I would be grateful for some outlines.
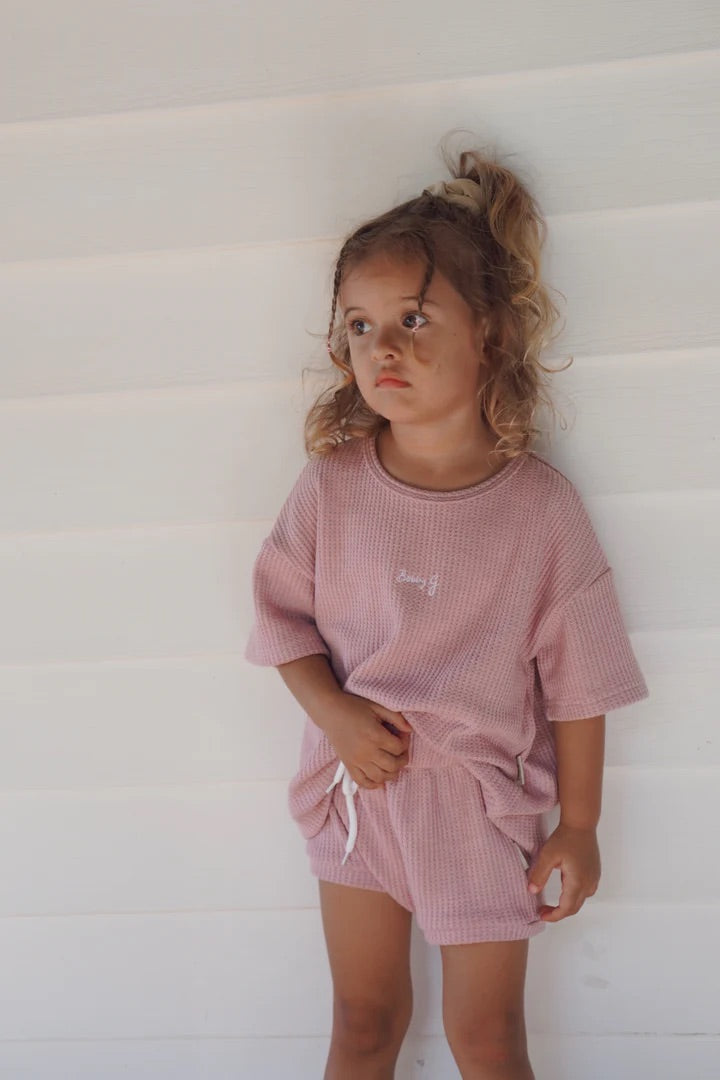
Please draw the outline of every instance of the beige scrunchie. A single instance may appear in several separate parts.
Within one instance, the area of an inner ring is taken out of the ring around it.
[[[423,194],[428,193],[465,207],[474,213],[478,213],[483,209],[482,198],[482,190],[479,184],[469,178],[460,178],[449,181],[440,181],[425,188]]]

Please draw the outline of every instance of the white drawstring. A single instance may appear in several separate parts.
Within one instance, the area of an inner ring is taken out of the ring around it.
[[[352,779],[342,760],[338,767],[332,782],[326,790],[327,794],[342,779],[342,792],[345,797],[349,820],[349,833],[341,866],[344,865],[355,844],[357,833],[357,815],[353,797],[358,789],[357,783]]]

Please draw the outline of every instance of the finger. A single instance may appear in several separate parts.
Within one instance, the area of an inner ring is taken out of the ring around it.
[[[374,789],[382,786],[382,784],[373,780],[367,775],[365,771],[358,766],[351,774],[352,777],[359,786],[368,789]]]
[[[394,757],[398,757],[408,752],[408,743],[397,741],[393,744],[389,744],[384,741],[378,744],[378,749],[382,752]]]
[[[396,780],[402,771],[408,763],[407,758],[397,760],[397,764],[391,772],[386,773],[387,780]]]
[[[401,732],[394,734],[390,732],[386,735],[379,732],[380,737],[376,745],[388,752],[394,754],[398,754],[403,752],[409,747],[409,736]]]
[[[377,756],[373,759],[375,764],[386,772],[395,773],[407,763],[409,757],[407,750],[397,755],[384,751],[380,750]]]
[[[539,893],[546,885],[549,877],[554,867],[551,865],[547,865],[542,862],[537,862],[529,872],[528,883],[528,887],[531,893]]]
[[[373,703],[381,717],[381,721],[386,727],[389,725],[404,732],[408,733],[413,730],[411,726],[403,714],[392,710],[387,710],[382,706],[378,706],[378,703]]]
[[[373,760],[364,764],[363,769],[366,775],[372,780],[379,783],[384,783],[392,774],[376,764]]]
[[[561,893],[557,907],[550,909],[552,914],[548,916],[546,921],[556,922],[570,915],[575,914],[581,905],[577,903],[578,899],[581,894],[576,888],[571,890],[564,887]]]
[[[389,755],[383,756],[383,752],[374,747],[368,752],[373,756],[363,762],[362,769],[369,778],[377,782],[383,782],[394,774],[393,769],[396,758]]]
[[[394,723],[387,719],[381,719],[380,724],[389,732],[394,736],[400,735],[400,729]]]

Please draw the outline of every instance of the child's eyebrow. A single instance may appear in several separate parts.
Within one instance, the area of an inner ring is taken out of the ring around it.
[[[344,314],[345,317],[350,312],[354,310],[364,310],[360,307],[352,306],[345,309]],[[428,299],[424,299],[423,306],[431,305],[434,306],[440,306],[437,302]],[[419,300],[419,296],[404,296],[399,298],[402,300]]]

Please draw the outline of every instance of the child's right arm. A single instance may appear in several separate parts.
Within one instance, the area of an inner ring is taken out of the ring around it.
[[[289,689],[314,723],[323,731],[352,778],[361,787],[377,787],[396,775],[407,762],[410,726],[402,714],[341,689],[330,662],[330,650],[315,622],[316,527],[319,461],[313,460],[303,469],[263,544],[254,564],[252,576],[255,620],[245,651],[247,661],[277,668]]]
[[[333,713],[343,692],[333,672],[326,655],[319,653],[305,656],[276,666],[286,685],[303,709],[324,732],[328,723],[332,719]]]
[[[276,666],[288,688],[315,724],[321,728],[345,765],[352,778],[360,787],[375,788],[395,777],[408,761],[409,733],[413,730],[401,712],[394,711],[360,696],[344,692],[337,681],[326,654],[312,654]]]

